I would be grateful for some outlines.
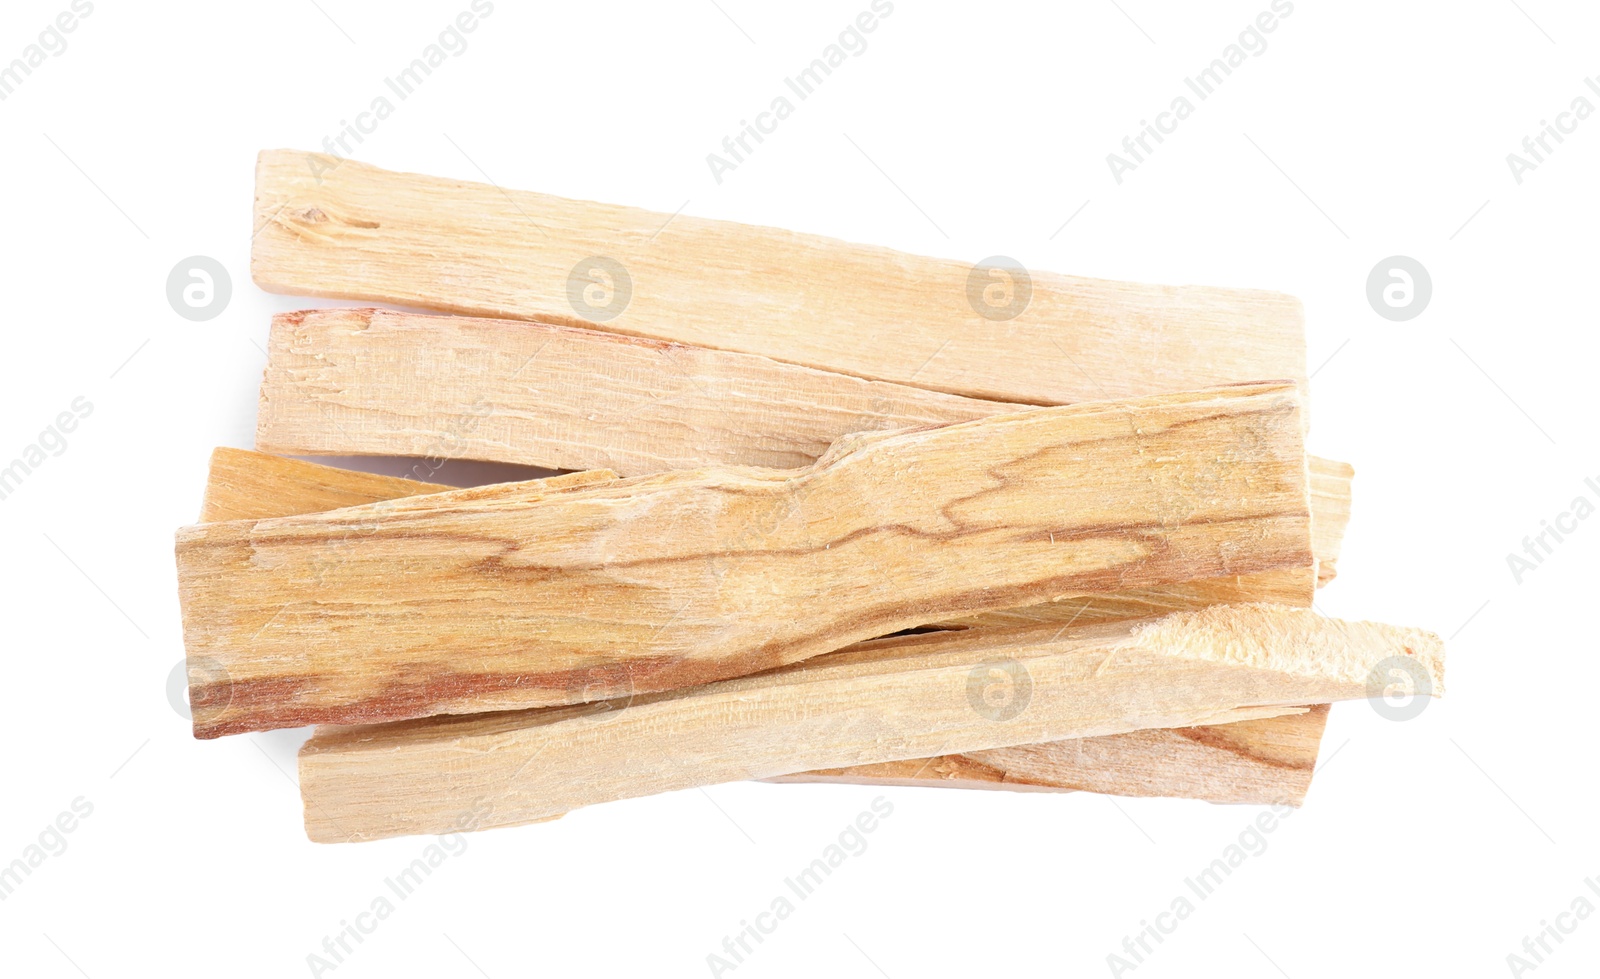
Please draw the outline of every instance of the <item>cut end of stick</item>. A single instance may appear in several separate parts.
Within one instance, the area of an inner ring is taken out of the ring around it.
[[[1350,682],[1364,682],[1382,662],[1397,653],[1415,662],[1429,677],[1431,696],[1441,696],[1444,691],[1444,647],[1439,635],[1416,628],[1327,618],[1311,610],[1267,603],[1213,606],[1195,611],[1174,613],[1139,627],[1130,638],[1129,645],[1145,651],[1233,666],[1252,667]]]

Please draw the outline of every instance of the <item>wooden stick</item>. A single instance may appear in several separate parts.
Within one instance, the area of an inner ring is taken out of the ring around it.
[[[804,470],[708,468],[551,491],[533,481],[410,498],[312,515],[198,525],[178,531],[177,551],[183,614],[197,737],[309,723],[341,723],[566,703],[668,689],[766,669],[947,616],[1023,605],[1060,596],[1311,565],[1307,477],[1297,393],[1286,385],[1260,385],[1118,402],[1037,409],[918,432],[851,436]]]
[[[1308,790],[1327,713],[1326,704],[1300,714],[1167,731],[1150,731],[990,750],[984,752],[784,776],[776,781],[904,784],[1053,791],[1089,790],[1110,794],[1184,797],[1224,803],[1300,803]],[[202,521],[292,515],[436,492],[449,487],[328,467],[244,450],[220,448],[213,452]],[[1226,602],[1267,601],[1309,606],[1303,575],[1293,570],[1197,582],[970,617],[959,624],[1023,624],[1076,618],[1082,626]],[[1319,570],[1331,566],[1343,522],[1330,518],[1327,507],[1341,504],[1348,514],[1348,465],[1312,459],[1313,542]],[[550,480],[600,479],[607,474],[576,473]],[[1332,473],[1333,482],[1316,493],[1319,470]]]
[[[760,356],[632,338],[554,325],[361,309],[331,309],[282,314],[274,318],[258,414],[257,447],[267,452],[304,455],[424,455],[568,469],[609,469],[628,475],[717,464],[798,467],[812,463],[836,440],[851,433],[966,421],[1018,410],[1016,405],[943,394],[781,363]],[[1313,457],[1311,468],[1319,581],[1330,581],[1349,509],[1351,467]],[[1222,600],[1277,600],[1269,594]]]
[[[1125,733],[806,772],[767,779],[773,782],[924,786],[1050,792],[1086,791],[1125,796],[1192,798],[1216,803],[1300,805],[1310,785],[1329,710],[1327,703],[1301,711],[1229,723]]]
[[[450,490],[450,486],[347,470],[246,450],[218,447],[211,456],[200,522],[205,523],[244,519],[255,520],[312,513]],[[596,470],[550,477],[539,482],[544,489],[553,490],[608,482],[618,477],[613,471]]]
[[[1132,733],[1115,737],[1000,748],[980,753],[795,774],[786,781],[948,785],[967,788],[1017,788],[1020,782],[1033,791],[1068,791],[1086,789],[1116,795],[1170,795],[1222,803],[1299,804],[1309,787],[1327,714],[1325,704],[1301,717],[1281,716],[1174,731]],[[1106,595],[1081,596],[1044,604],[959,618],[944,625],[979,630],[1051,623],[1079,626],[1114,623],[1231,603],[1269,602],[1309,609],[1316,585],[1312,568],[1296,568],[1222,578],[1191,581]]]
[[[995,400],[1047,404],[1121,398],[1272,378],[1305,383],[1303,308],[1293,297],[1258,291],[1113,282],[915,256],[786,231],[579,201],[455,180],[389,172],[362,163],[298,151],[263,151],[257,169],[252,269],[255,282],[269,291],[367,300],[467,314],[551,321],[773,357],[780,361]]]
[[[1185,581],[1101,594],[1081,593],[1034,605],[942,619],[930,624],[942,628],[1008,627],[1032,624],[1057,623],[1088,624],[1117,622],[1216,605],[1246,602],[1269,602],[1310,608],[1315,592],[1315,569],[1303,567]]]
[[[1327,713],[1326,704],[1306,710],[1295,709],[1276,717],[1161,732],[1143,732],[999,749],[967,756],[949,756],[786,776],[776,781],[828,781],[1064,791],[1086,789],[1124,795],[1164,795],[1226,802],[1299,804],[1307,791]],[[319,512],[329,501],[352,505],[441,491],[436,485],[359,473],[242,450],[219,448],[213,453],[207,489],[207,501],[226,499],[228,518],[251,518]],[[1078,602],[1080,625],[1146,616],[1229,601],[1267,601],[1310,607],[1309,575],[1296,568],[1216,581],[1185,583],[1189,605],[1172,593],[1158,601],[1152,588],[1130,600],[1120,595],[1096,596],[1096,604]],[[1013,625],[1050,621],[1048,617],[1016,615],[1005,621]],[[551,478],[570,480],[583,474]]]
[[[262,451],[298,455],[425,455],[578,470],[608,468],[628,476],[717,464],[795,468],[811,464],[842,436],[861,431],[923,427],[1014,412],[1019,405],[961,397],[782,363],[764,357],[544,324],[352,309],[282,313],[273,319],[255,441]]]
[[[1207,723],[1245,709],[1366,697],[1369,674],[1389,657],[1408,657],[1442,690],[1442,642],[1421,630],[1324,619],[1311,611],[1267,605],[1225,606],[1116,625],[936,633],[885,640],[759,676],[743,677],[612,705],[592,705],[320,731],[301,749],[300,776],[308,833],[314,841],[333,842],[452,831],[464,809],[477,813],[476,827],[510,826],[601,802],[729,781],[1033,743]],[[1010,676],[1009,701],[986,696],[995,669]]]
[[[452,490],[453,486],[348,470],[247,450],[218,446],[211,457],[201,522],[292,516]],[[1112,622],[1228,603],[1265,602],[1310,607],[1311,598],[1302,569],[1294,568],[1063,599],[1043,605],[982,613],[928,625],[950,628],[1071,621],[1078,624]],[[1351,466],[1310,456],[1312,546],[1319,573],[1317,588],[1333,576],[1320,574],[1336,561],[1349,510]],[[543,479],[547,488],[611,481],[616,473],[598,470]]]
[[[1316,516],[1313,522],[1313,549],[1317,556],[1318,587],[1325,585],[1337,575],[1336,564],[1351,511],[1351,483],[1355,470],[1347,463],[1311,457],[1309,461],[1313,512]]]

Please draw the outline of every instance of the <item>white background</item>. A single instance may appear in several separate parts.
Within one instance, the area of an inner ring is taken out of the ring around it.
[[[1300,295],[1307,308],[1316,452],[1356,464],[1354,512],[1337,581],[1318,597],[1325,613],[1423,625],[1449,638],[1449,693],[1412,722],[1391,723],[1360,701],[1335,708],[1309,800],[1134,973],[1155,976],[1507,975],[1509,954],[1600,876],[1593,803],[1598,519],[1589,520],[1519,585],[1505,561],[1600,475],[1594,419],[1597,119],[1589,119],[1518,185],[1505,157],[1580,94],[1600,65],[1593,5],[1540,0],[1403,3],[1301,1],[1253,56],[1119,187],[1104,159],[1267,7],[1267,1],[929,4],[901,0],[855,56],[719,186],[704,159],[867,7],[867,0],[497,4],[478,31],[357,152],[380,166],[824,234],[974,261],[1000,252],[1038,268],[1111,278],[1264,287]],[[318,847],[305,841],[293,776],[300,731],[194,742],[164,688],[182,653],[171,534],[196,516],[210,448],[250,445],[269,314],[314,302],[262,294],[248,280],[253,158],[262,147],[318,148],[467,6],[467,2],[100,3],[53,56],[0,104],[0,280],[5,284],[0,461],[9,461],[79,395],[95,411],[1,506],[4,660],[0,864],[15,859],[78,796],[94,811],[0,906],[0,959],[8,976],[292,976],[429,841]],[[1183,801],[894,789],[892,817],[735,972],[739,976],[1108,975],[1107,959],[1249,824],[1259,810]],[[735,784],[591,808],[550,824],[477,834],[336,969],[337,976],[710,975],[706,960],[880,793],[872,788]],[[169,270],[195,254],[215,257],[232,273],[233,302],[210,323],[180,319],[164,297]],[[1369,270],[1398,253],[1430,269],[1435,294],[1422,316],[1400,324],[1377,317],[1364,295]],[[8,0],[0,14],[0,64],[19,55],[67,0]],[[1536,973],[1544,977],[1592,975],[1600,958],[1600,915],[1584,920]],[[438,478],[476,478],[453,463]]]

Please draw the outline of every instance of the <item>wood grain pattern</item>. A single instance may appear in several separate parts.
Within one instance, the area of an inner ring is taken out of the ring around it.
[[[203,523],[243,519],[259,519],[336,509],[389,499],[439,492],[443,487],[415,480],[345,470],[246,450],[217,447],[210,457],[206,487],[199,519]]]
[[[1060,597],[1054,601],[943,619],[930,625],[945,628],[963,628],[1054,623],[1090,624],[1116,622],[1221,604],[1262,601],[1310,608],[1315,592],[1315,571],[1312,565],[1247,574],[1190,580],[1099,594],[1082,593]]]
[[[313,515],[204,524],[178,531],[180,589],[198,737],[309,723],[339,723],[562,703],[673,688],[777,666],[940,618],[1082,594],[1311,565],[1308,493],[1298,394],[1287,385],[1257,385],[1125,401],[1031,410],[922,431],[851,436],[807,470],[706,468],[549,492],[534,481],[397,500]]]
[[[1036,272],[1019,275],[787,231],[573,200],[450,179],[390,172],[363,163],[291,150],[263,151],[257,165],[252,274],[267,291],[366,300],[463,314],[549,321],[768,356],[780,361],[995,400],[1042,404],[1111,399],[1267,379],[1304,383],[1306,373],[1302,307],[1293,297],[1261,291],[1115,282]],[[595,257],[617,263],[610,271],[592,271]]]
[[[1105,794],[1175,796],[1224,803],[1299,805],[1308,791],[1329,707],[1319,704],[1306,713],[1172,731],[1143,731],[1116,736],[1002,748],[985,752],[796,774],[776,781],[909,785],[949,785],[953,787],[1058,791],[1090,790]],[[1314,590],[1331,580],[1348,517],[1352,467],[1311,457],[1312,521],[1316,574],[1309,568],[1281,569],[1254,574],[1183,582],[1110,594],[1081,596],[1017,609],[986,612],[941,623],[945,628],[991,628],[1055,622],[1080,625],[1111,623],[1228,603],[1266,602],[1302,607],[1312,606]]]
[[[971,420],[1015,410],[1010,404],[947,395],[784,364],[761,357],[542,324],[338,308],[275,317],[262,392],[256,444],[268,451],[307,454],[423,454],[563,468],[605,465],[629,474],[712,464],[799,466],[813,462],[834,440],[853,432]],[[1110,621],[1226,602],[1261,601],[1309,604],[1299,571],[1276,572],[1122,592],[1110,599],[1088,596],[954,620],[946,625],[1051,621]],[[1331,580],[1349,511],[1351,466],[1311,457],[1312,509],[1318,585]]]
[[[472,807],[478,828],[513,825],[602,802],[730,781],[1028,744],[1239,719],[1240,710],[1366,697],[1368,674],[1387,657],[1407,656],[1432,678],[1435,695],[1443,691],[1443,649],[1438,637],[1418,630],[1326,619],[1306,609],[1242,604],[1110,625],[943,632],[883,640],[779,670],[615,703],[321,730],[301,749],[300,776],[308,834],[315,841],[334,842],[449,831],[461,811]],[[1008,670],[1010,700],[993,701],[985,692],[992,667]]]
[[[1309,461],[1313,512],[1316,516],[1313,522],[1313,549],[1317,556],[1318,587],[1322,586],[1333,580],[1337,573],[1337,560],[1351,513],[1351,486],[1355,469],[1347,463],[1311,457]]]
[[[774,782],[924,786],[1045,792],[1085,791],[1124,796],[1192,798],[1216,803],[1301,805],[1310,785],[1329,711],[1327,703],[1304,710],[1269,717],[1188,727],[1157,729],[806,772],[767,779]]]
[[[1016,411],[1017,405],[948,395],[781,363],[765,357],[626,337],[546,324],[361,309],[331,309],[282,314],[274,318],[258,413],[257,447],[266,452],[302,455],[422,455],[569,469],[609,469],[628,475],[720,464],[791,468],[811,464],[837,439],[852,433],[966,421]],[[1330,581],[1349,510],[1350,466],[1311,457],[1314,528],[1320,582]],[[1269,595],[1221,600],[1277,600]]]
[[[327,511],[381,501],[435,493],[454,488],[433,483],[348,470],[246,450],[218,446],[211,456],[200,519],[201,523],[245,519],[255,520]],[[540,482],[546,490],[592,485],[617,479],[616,472],[600,470],[554,476]]]
[[[546,324],[337,308],[277,315],[273,321],[258,415],[256,447],[267,452],[300,455],[423,455],[577,470],[607,468],[628,476],[717,464],[796,468],[811,464],[843,435],[864,431],[922,427],[1015,412],[1019,405],[961,397],[782,363],[763,357]]]
[[[1162,732],[1154,731],[998,749],[967,756],[945,756],[786,776],[775,781],[875,783],[1063,791],[1085,789],[1113,794],[1177,796],[1217,802],[1298,804],[1306,793],[1328,711],[1325,704],[1307,710],[1289,709],[1281,716]],[[331,501],[352,505],[441,491],[433,484],[380,477],[243,450],[219,449],[213,453],[207,499],[227,497],[229,516],[251,518],[317,512]],[[1194,604],[1183,604],[1176,595],[1157,603],[1146,592],[1129,601],[1119,595],[1097,596],[1099,603],[1080,612],[1081,625],[1141,617],[1226,601],[1266,601],[1310,607],[1309,569],[1294,569],[1208,582],[1184,583]],[[1018,614],[1006,624],[1050,621]]]
[[[212,452],[201,522],[298,515],[452,490],[453,486],[359,472],[248,450],[219,447]],[[928,625],[952,628],[1070,621],[1081,624],[1119,621],[1226,603],[1265,602],[1309,607],[1312,600],[1306,568],[1291,568],[1258,573],[1182,582],[1157,587],[1065,598],[1043,605],[982,613]],[[1349,514],[1349,464],[1310,457],[1312,484],[1317,485],[1320,471],[1332,472],[1311,495],[1312,550],[1319,573],[1317,588],[1332,577],[1319,574],[1336,560],[1346,522],[1339,513]],[[614,472],[598,470],[545,479],[548,485],[583,485],[617,478]]]

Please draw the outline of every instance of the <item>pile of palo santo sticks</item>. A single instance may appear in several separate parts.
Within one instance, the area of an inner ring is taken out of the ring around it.
[[[1307,790],[1330,701],[1369,697],[1371,678],[1409,672],[1421,693],[1442,691],[1442,643],[1419,629],[1328,619],[1310,611],[1315,587],[1331,579],[1350,503],[1351,467],[1306,454],[1304,323],[1297,300],[1265,292],[1110,282],[930,259],[804,235],[397,173],[304,152],[272,151],[258,162],[253,276],[267,290],[441,310],[453,316],[345,307],[280,315],[273,320],[254,451],[215,451],[200,523],[178,531],[177,559],[196,737],[319,724],[299,758],[308,833],[321,842],[532,823],[593,803],[741,779],[1054,790],[1298,804]],[[461,489],[287,459],[352,454],[483,460],[573,471],[549,478]]]

